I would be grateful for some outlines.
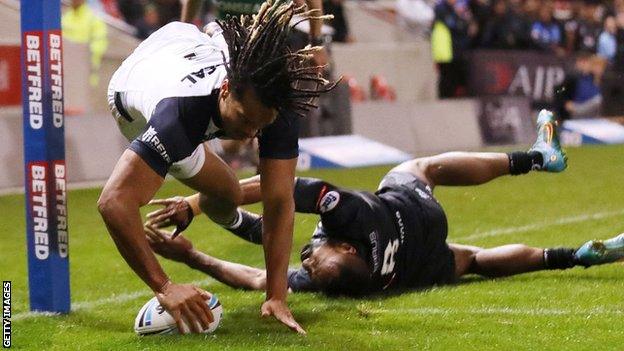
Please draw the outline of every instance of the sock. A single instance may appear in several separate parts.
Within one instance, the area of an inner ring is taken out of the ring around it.
[[[242,209],[238,208],[236,217],[234,219],[229,225],[222,225],[222,227],[241,238],[247,241],[257,244],[262,244],[262,216],[252,213]]]
[[[541,169],[543,162],[543,158],[542,154],[537,151],[531,151],[529,152],[518,152],[508,153],[510,172],[511,175],[516,175],[525,174],[534,169]]]
[[[577,265],[574,253],[575,253],[575,249],[569,248],[565,248],[561,247],[559,248],[552,248],[544,249],[544,262],[547,269],[564,269],[571,268]]]

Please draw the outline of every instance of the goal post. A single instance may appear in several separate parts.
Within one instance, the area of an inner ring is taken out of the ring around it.
[[[60,0],[21,0],[21,50],[24,158],[26,210],[26,227],[30,307],[32,311],[66,313],[70,312],[70,296],[67,215],[66,171],[65,162],[62,42]]]

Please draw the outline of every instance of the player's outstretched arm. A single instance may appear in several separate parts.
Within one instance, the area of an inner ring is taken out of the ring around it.
[[[156,259],[143,233],[139,208],[148,202],[163,182],[163,178],[151,169],[137,154],[130,150],[126,150],[122,155],[103,190],[98,203],[98,208],[111,235],[119,251],[129,265],[136,273],[154,292],[163,306],[169,311],[178,324],[179,330],[184,331],[181,322],[183,317],[189,322],[193,331],[201,332],[200,326],[205,329],[213,319],[212,313],[204,302],[208,296],[206,292],[190,285],[180,285],[171,283]]]
[[[194,248],[192,242],[182,235],[173,239],[170,233],[164,230],[153,227],[145,227],[146,237],[153,251],[162,256],[168,259],[183,263],[194,269],[198,270],[207,274],[213,278],[233,288],[252,290],[265,290],[266,286],[266,273],[264,269],[260,269],[215,258]]]
[[[164,207],[147,214],[145,225],[158,228],[162,228],[174,225],[178,227],[176,232],[181,232],[188,227],[193,217],[202,213],[199,203],[200,194],[198,193],[185,197],[178,196],[166,199],[154,199],[149,202],[150,205],[160,205]],[[320,179],[304,177],[297,177],[295,180],[294,190],[295,212],[304,213],[313,213],[320,214],[318,206],[322,196],[328,192],[337,188],[335,186]],[[243,195],[243,200],[242,205],[252,204],[261,202],[261,189],[260,176],[258,175],[252,177],[243,179],[239,181]]]
[[[263,316],[273,316],[293,330],[302,333],[306,333],[294,319],[286,303],[287,291],[287,272],[292,242],[295,206],[293,196],[294,176],[297,159],[268,159],[262,158],[260,162],[261,186],[262,201],[264,206],[263,229],[262,234],[267,274],[266,299],[261,308]]]
[[[181,232],[186,229],[194,217],[202,213],[199,203],[200,199],[200,192],[186,197],[177,196],[165,199],[154,199],[149,202],[150,205],[160,205],[164,207],[147,214],[145,226],[154,226],[157,228],[162,228],[174,225],[178,226],[176,232]],[[261,176],[257,175],[252,177],[243,179],[239,181],[243,196],[242,205],[252,204],[261,202],[260,177]]]

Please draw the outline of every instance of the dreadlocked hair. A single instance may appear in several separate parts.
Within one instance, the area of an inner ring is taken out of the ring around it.
[[[312,108],[316,108],[315,98],[333,89],[341,81],[330,82],[322,77],[318,70],[324,66],[315,66],[307,64],[313,53],[322,48],[308,46],[293,53],[287,46],[287,40],[292,28],[303,21],[313,19],[327,19],[333,16],[316,16],[317,10],[306,11],[305,6],[296,7],[292,1],[276,0],[268,0],[262,4],[258,13],[252,16],[228,17],[222,21],[216,21],[222,29],[224,38],[228,46],[230,58],[225,64],[229,82],[235,94],[240,97],[245,89],[251,87],[262,103],[279,111],[292,111],[301,116]],[[301,20],[291,27],[290,23],[294,15],[301,15]],[[302,82],[309,82],[307,88],[301,87]]]

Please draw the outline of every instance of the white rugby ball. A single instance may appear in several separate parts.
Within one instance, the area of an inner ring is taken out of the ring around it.
[[[177,326],[173,318],[160,304],[156,297],[153,297],[141,308],[135,320],[134,329],[138,335],[175,334],[179,333]],[[212,295],[211,299],[206,301],[212,312],[214,320],[203,333],[211,333],[215,331],[219,325],[223,310],[222,306],[216,296]],[[189,331],[188,326],[185,325]]]

